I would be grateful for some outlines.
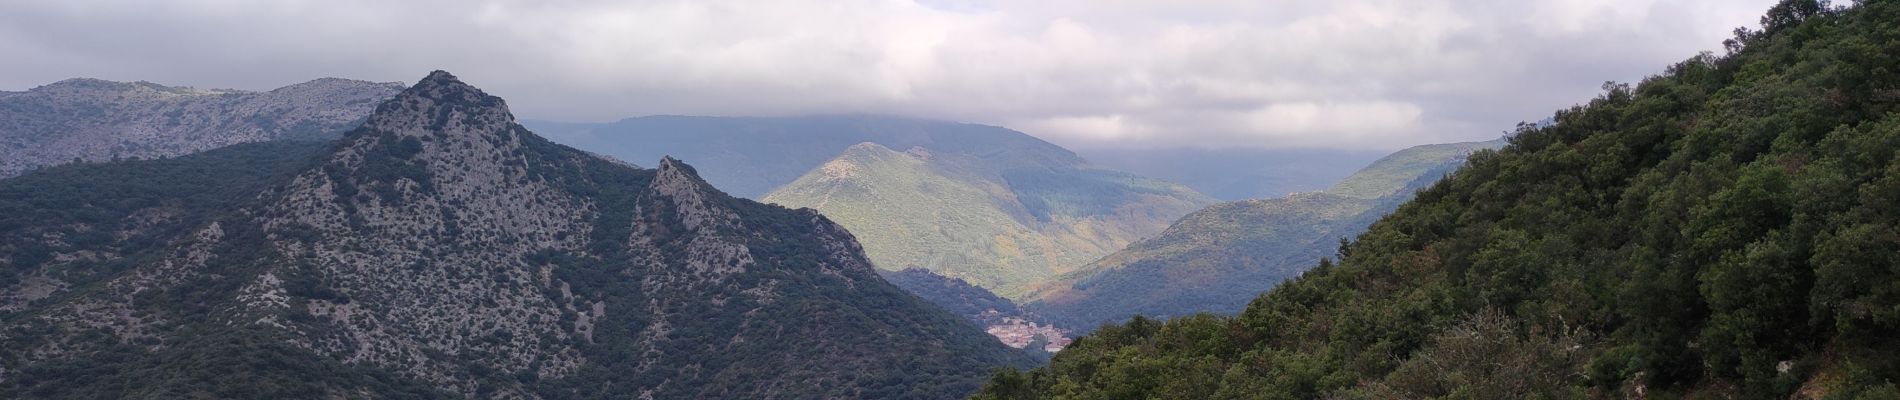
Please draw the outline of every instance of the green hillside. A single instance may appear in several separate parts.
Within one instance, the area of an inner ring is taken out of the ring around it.
[[[767,202],[794,208],[811,207],[849,229],[864,245],[866,253],[879,268],[891,271],[914,267],[965,280],[1008,298],[1020,297],[1030,286],[1058,276],[1137,239],[1160,231],[1170,221],[1212,201],[1179,185],[1091,167],[1078,161],[1007,149],[989,152],[945,151],[919,146],[901,152],[873,143],[861,143],[763,198]]]
[[[1388,155],[1357,171],[1325,190],[1328,194],[1366,199],[1377,199],[1398,194],[1419,179],[1449,161],[1460,161],[1468,155],[1478,150],[1499,148],[1505,144],[1503,138],[1494,141],[1438,144],[1416,146]]]
[[[1239,201],[1217,204],[1187,215],[1156,236],[1132,244],[1037,288],[1026,307],[1067,327],[1085,329],[1107,322],[1120,322],[1136,315],[1163,317],[1206,312],[1235,314],[1251,299],[1285,279],[1299,275],[1324,256],[1333,253],[1341,239],[1356,235],[1409,197],[1414,190],[1429,185],[1463,164],[1465,157],[1473,151],[1501,146],[1502,139],[1493,141],[1416,146],[1389,155],[1343,180],[1340,187],[1325,192],[1296,194],[1282,198]]]
[[[1192,316],[1160,323],[1145,319],[1105,328],[1074,343],[1043,370],[998,374],[980,398],[1437,398],[1900,399],[1900,261],[1900,158],[1900,1],[1869,0],[1838,10],[1811,1],[1789,0],[1768,11],[1759,30],[1741,30],[1726,56],[1698,55],[1634,86],[1612,85],[1588,104],[1556,113],[1554,125],[1521,131],[1503,151],[1477,153],[1462,170],[1425,191],[1339,251],[1339,263],[1324,263],[1254,301],[1237,317]]]

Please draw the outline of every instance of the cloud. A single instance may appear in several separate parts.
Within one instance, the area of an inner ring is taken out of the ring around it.
[[[1562,0],[1523,2],[1460,0],[1263,1],[1259,0],[1004,1],[970,0],[703,1],[347,0],[17,0],[0,3],[0,52],[10,59],[0,87],[13,91],[75,76],[213,87],[265,89],[324,76],[408,82],[433,69],[447,69],[509,100],[517,113],[530,118],[600,121],[649,114],[776,115],[819,113],[890,113],[1005,125],[1070,146],[1321,147],[1387,149],[1414,144],[1491,138],[1520,121],[1535,120],[1594,95],[1604,80],[1634,81],[1703,50],[1715,50],[1733,27],[1751,25],[1771,0]]]

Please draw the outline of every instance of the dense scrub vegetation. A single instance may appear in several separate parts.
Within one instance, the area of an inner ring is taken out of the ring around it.
[[[109,163],[76,163],[42,169],[23,176],[0,180],[0,269],[0,288],[18,285],[21,275],[59,257],[97,260],[69,264],[55,272],[61,280],[87,282],[125,267],[124,263],[104,260],[143,253],[191,226],[187,223],[226,213],[271,182],[309,165],[324,147],[322,142],[279,141],[235,145],[190,156],[150,160],[127,160]],[[108,253],[95,258],[81,251]]]
[[[918,297],[950,312],[982,325],[1002,323],[1004,318],[1017,318],[1040,323],[1048,323],[1043,319],[1026,313],[1015,303],[961,279],[947,277],[919,268],[909,268],[899,271],[879,271],[880,275],[888,282]]]
[[[307,350],[290,345],[282,331],[204,326],[221,304],[209,299],[225,296],[260,268],[251,261],[267,246],[260,230],[243,228],[243,217],[232,213],[269,186],[315,164],[328,145],[321,142],[277,141],[235,145],[177,158],[70,164],[47,168],[0,182],[0,293],[21,294],[21,285],[56,285],[50,296],[33,299],[0,297],[0,343],[0,363],[25,366],[6,370],[0,381],[0,398],[298,398],[336,388],[355,388],[390,398],[452,398],[451,394],[388,373],[323,359]],[[138,300],[150,308],[193,317],[156,327],[186,338],[160,347],[156,338],[116,343],[97,335],[69,339],[62,350],[77,356],[26,364],[27,352],[46,351],[41,341],[59,334],[55,328],[27,322],[43,307],[101,290],[106,281],[172,251],[172,241],[211,220],[233,227],[223,251],[245,254],[218,265],[229,274],[180,287],[146,292]]]
[[[1190,316],[1163,322],[1139,318],[1080,339],[1042,370],[999,373],[979,398],[1589,398],[1900,398],[1900,288],[1900,158],[1900,1],[1871,0],[1838,9],[1810,0],[1786,0],[1768,11],[1759,30],[1739,30],[1726,55],[1697,55],[1635,86],[1613,84],[1586,105],[1558,112],[1551,127],[1526,126],[1500,151],[1478,153],[1464,169],[1429,189],[1338,251],[1339,264],[1328,262],[1256,299],[1238,317]]]
[[[1247,302],[1286,279],[1298,276],[1336,248],[1339,241],[1356,235],[1420,191],[1463,165],[1467,156],[1474,151],[1501,147],[1504,139],[1494,141],[1424,145],[1393,153],[1364,168],[1324,192],[1295,194],[1281,198],[1229,202],[1206,207],[1179,219],[1158,235],[1141,240],[1041,286],[1023,307],[1066,327],[1083,330],[1105,323],[1120,323],[1136,315],[1163,317],[1202,313],[1237,314]]]

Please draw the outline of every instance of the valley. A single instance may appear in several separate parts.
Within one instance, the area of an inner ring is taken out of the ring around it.
[[[771,399],[1900,400],[1900,5],[1900,0],[1681,0],[1635,3],[1558,1],[1102,2],[887,1],[765,2],[146,1],[0,1],[0,257],[0,399]]]

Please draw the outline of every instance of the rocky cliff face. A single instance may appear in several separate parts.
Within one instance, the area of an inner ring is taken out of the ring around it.
[[[547,142],[516,124],[502,101],[439,71],[378,107],[365,123],[293,176],[253,196],[245,208],[209,219],[147,254],[124,258],[134,265],[86,291],[67,283],[9,316],[0,392],[71,396],[193,392],[171,369],[179,351],[251,366],[249,383],[217,386],[219,397],[302,390],[341,396],[405,393],[560,398],[953,397],[970,392],[989,368],[1026,360],[972,326],[901,291],[877,277],[852,235],[811,210],[790,210],[732,198],[706,184],[688,165],[667,157],[654,170],[640,170]],[[126,385],[106,388],[55,372],[79,364]],[[62,264],[54,259],[34,265],[7,265],[24,276],[55,277]],[[307,373],[329,377],[318,382],[295,382]],[[28,291],[23,283],[6,288],[11,294]]]
[[[151,158],[183,155],[234,144],[279,139],[328,139],[357,125],[379,102],[402,90],[403,85],[327,78],[262,92],[171,87],[145,82],[126,83],[91,79],[69,79],[22,92],[0,92],[0,179],[37,168],[79,160],[102,161],[117,158]]]

